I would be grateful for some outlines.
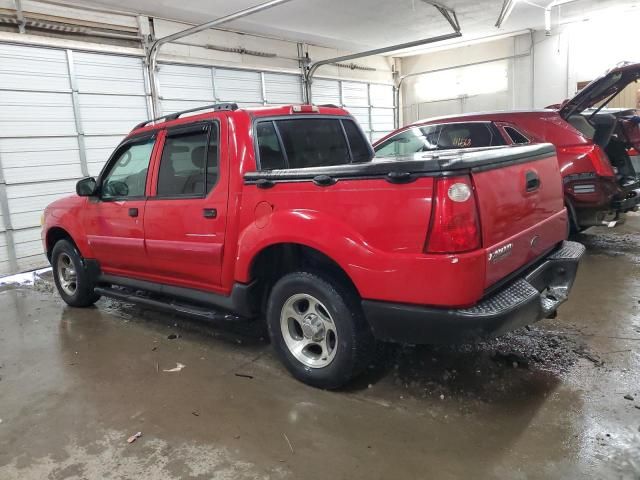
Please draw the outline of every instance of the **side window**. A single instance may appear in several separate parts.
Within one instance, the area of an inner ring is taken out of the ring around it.
[[[203,126],[181,131],[168,132],[165,142],[159,168],[157,193],[158,197],[202,196],[210,192],[217,181],[218,173],[218,124],[212,124],[210,134],[208,126]]]
[[[376,155],[381,157],[409,155],[420,152],[435,150],[438,145],[438,138],[439,126],[435,125],[429,125],[425,126],[412,128],[398,134],[377,146],[376,151]]]
[[[140,197],[144,196],[148,169],[153,148],[156,139],[154,138],[126,145],[117,155],[117,159],[107,174],[102,182],[102,198],[106,199],[113,198]]]
[[[353,158],[353,162],[365,162],[371,160],[371,153],[369,145],[363,134],[353,121],[349,120],[343,120],[343,123]]]
[[[514,144],[525,144],[530,143],[530,140],[517,130],[515,128],[509,127],[504,127],[504,130],[510,138]]]
[[[438,141],[438,149],[444,149],[470,148],[505,145],[505,142],[501,135],[489,124],[485,122],[477,123],[460,123],[444,125],[442,126]]]
[[[280,145],[273,121],[261,122],[257,124],[256,130],[259,153],[260,165],[261,170],[265,170],[282,169],[286,168],[286,161]]]
[[[288,120],[279,120],[275,122],[281,136],[289,168],[302,168],[341,165],[350,163],[349,150],[341,124],[340,119],[320,118],[300,118]]]

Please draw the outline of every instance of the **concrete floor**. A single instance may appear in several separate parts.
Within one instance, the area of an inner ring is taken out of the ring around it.
[[[244,479],[265,478],[344,479],[490,478],[505,479],[570,478],[640,478],[640,216],[633,216],[625,226],[613,230],[595,229],[578,238],[589,246],[570,301],[561,308],[558,318],[483,344],[441,348],[407,347],[392,349],[355,384],[341,393],[315,390],[293,380],[276,361],[259,325],[208,325],[105,300],[88,310],[67,308],[53,292],[50,280],[44,279],[32,287],[5,287],[0,296],[0,479],[160,479],[189,478]],[[142,437],[128,445],[127,438],[140,430]],[[164,372],[179,363],[186,366],[179,372]]]

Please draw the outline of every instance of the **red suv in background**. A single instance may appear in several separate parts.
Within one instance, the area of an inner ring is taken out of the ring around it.
[[[592,82],[571,99],[545,110],[527,111],[475,113],[434,118],[420,121],[404,127],[379,140],[373,145],[377,156],[382,157],[412,154],[423,151],[546,142],[555,145],[563,179],[565,203],[570,214],[572,230],[577,231],[593,226],[605,224],[612,226],[623,221],[625,212],[637,210],[640,202],[640,172],[634,168],[634,159],[640,150],[640,128],[635,109],[613,113],[603,109],[620,91],[640,77],[640,64],[625,64],[616,67]]]

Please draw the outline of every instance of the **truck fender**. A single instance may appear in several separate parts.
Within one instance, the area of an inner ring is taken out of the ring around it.
[[[267,224],[261,228],[254,221],[239,235],[237,257],[235,269],[235,279],[240,282],[246,283],[251,280],[251,270],[254,260],[263,249],[278,244],[293,243],[313,248],[330,258],[344,270],[358,288],[358,284],[354,270],[359,269],[367,263],[367,258],[374,259],[375,252],[353,228],[330,215],[311,210],[274,211]]]
[[[93,253],[90,245],[89,245],[77,211],[73,210],[69,211],[61,208],[52,208],[48,213],[47,224],[44,225],[43,232],[43,242],[46,253],[50,253],[48,246],[51,236],[56,235],[65,234],[74,242],[83,258],[93,258]]]

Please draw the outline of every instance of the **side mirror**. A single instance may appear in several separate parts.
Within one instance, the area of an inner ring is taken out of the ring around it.
[[[82,196],[92,196],[97,193],[98,187],[96,179],[92,177],[88,177],[81,180],[77,182],[76,187],[76,191],[77,195]]]

